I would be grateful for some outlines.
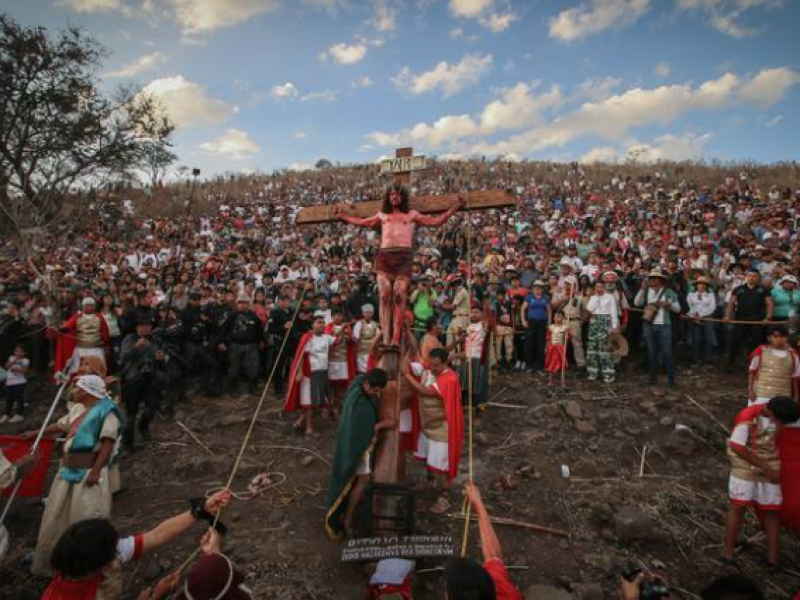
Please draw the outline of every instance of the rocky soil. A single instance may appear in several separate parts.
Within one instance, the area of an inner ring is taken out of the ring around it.
[[[554,600],[616,598],[615,581],[618,566],[632,559],[651,569],[660,570],[682,597],[694,598],[703,585],[724,570],[720,561],[726,500],[728,462],[724,452],[727,428],[744,403],[745,376],[680,371],[678,392],[656,397],[631,365],[616,384],[605,386],[573,375],[569,391],[550,391],[544,377],[518,374],[494,377],[491,406],[476,422],[474,474],[493,516],[566,530],[570,536],[563,538],[506,525],[497,526],[508,566],[527,599]],[[248,481],[262,470],[270,471],[275,487],[254,499],[235,502],[222,519],[229,525],[228,554],[247,574],[247,582],[257,597],[283,600],[360,599],[371,567],[339,563],[340,546],[327,540],[323,529],[324,493],[336,426],[325,420],[320,438],[307,439],[292,432],[291,419],[280,414],[281,400],[270,396],[258,421],[233,486],[236,491],[246,491]],[[114,500],[113,521],[122,534],[142,531],[186,508],[188,499],[225,484],[258,399],[250,395],[211,400],[195,394],[179,411],[176,422],[155,422],[153,441],[122,463],[125,491]],[[42,509],[35,501],[17,501],[8,522],[13,548],[0,570],[0,598],[37,597],[45,582],[31,580],[23,559],[33,548]],[[763,565],[764,538],[751,518],[743,535],[742,570],[761,581],[770,598],[789,598],[800,586],[800,573],[795,568],[799,545],[793,533],[784,532],[782,550],[783,574],[769,575]],[[125,569],[127,597],[184,563],[196,547],[202,532],[200,526],[173,545]],[[464,523],[456,515],[434,516],[423,510],[435,500],[430,491],[417,494],[419,533],[450,533],[460,542]],[[429,571],[414,577],[415,599],[442,598],[441,562],[421,560],[417,568]],[[470,556],[480,557],[476,527],[470,532]],[[49,390],[36,391],[42,414]],[[421,469],[411,466],[412,478],[424,479]]]

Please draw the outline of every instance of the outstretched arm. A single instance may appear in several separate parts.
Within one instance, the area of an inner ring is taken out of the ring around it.
[[[414,221],[420,226],[439,227],[448,221],[460,208],[464,206],[464,201],[460,196],[458,201],[445,212],[439,215],[424,215],[415,211]]]
[[[481,544],[483,550],[484,562],[496,559],[502,561],[502,552],[500,543],[494,529],[478,488],[471,481],[466,483],[465,491],[478,519]]]
[[[189,510],[162,522],[153,529],[143,534],[143,554],[147,554],[169,543],[192,526],[196,521]],[[208,512],[214,515],[230,503],[231,495],[227,489],[218,492],[206,500],[204,508]]]
[[[380,223],[379,212],[370,217],[361,218],[351,215],[345,214],[343,210],[352,210],[350,204],[345,207],[336,207],[336,214],[340,220],[351,225],[363,227],[377,227]]]

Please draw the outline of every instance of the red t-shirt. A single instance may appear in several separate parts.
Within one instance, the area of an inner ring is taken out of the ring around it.
[[[491,559],[484,564],[484,567],[494,581],[496,597],[497,600],[523,600],[523,594],[513,585],[509,579],[508,573],[504,565],[500,559]]]

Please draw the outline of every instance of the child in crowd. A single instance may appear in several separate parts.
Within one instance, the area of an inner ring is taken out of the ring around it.
[[[566,352],[567,348],[566,346],[569,335],[567,326],[565,323],[564,313],[559,311],[554,316],[554,321],[548,328],[545,367],[549,375],[549,380],[548,385],[553,387],[555,375],[562,372],[566,367],[567,357]]]
[[[23,346],[17,344],[12,355],[8,360],[5,366],[7,372],[6,385],[6,412],[0,419],[0,423],[19,423],[24,421],[25,401],[25,391],[27,380],[26,376],[30,363]]]

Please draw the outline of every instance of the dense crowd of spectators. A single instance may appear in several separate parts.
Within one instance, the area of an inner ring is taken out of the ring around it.
[[[496,319],[494,359],[502,369],[543,369],[547,324],[559,310],[568,317],[575,364],[611,381],[619,356],[605,356],[606,336],[622,331],[633,353],[646,343],[654,381],[661,360],[674,386],[673,348],[686,343],[691,364],[712,363],[756,347],[764,338],[764,329],[745,322],[782,321],[793,330],[800,305],[797,278],[800,268],[796,222],[800,191],[772,186],[765,190],[745,170],[721,171],[715,186],[693,184],[682,167],[656,167],[632,177],[607,169],[598,181],[580,166],[542,168],[531,163],[439,163],[414,181],[415,195],[479,189],[508,189],[520,199],[518,208],[459,214],[440,229],[421,229],[417,238],[411,308],[419,330],[434,316],[445,331],[462,314],[454,301],[460,289],[470,286],[477,301],[490,298]],[[225,382],[232,387],[240,372],[251,385],[267,371],[286,332],[287,318],[305,293],[304,307],[292,336],[298,337],[308,329],[314,311],[344,308],[347,322],[359,317],[360,306],[375,299],[372,265],[378,234],[335,223],[303,227],[294,225],[298,210],[307,205],[363,200],[377,196],[385,185],[372,167],[353,167],[208,182],[190,199],[197,214],[183,216],[189,189],[180,185],[158,193],[179,199],[180,215],[146,216],[152,207],[145,199],[127,200],[124,192],[114,195],[116,202],[95,200],[58,235],[42,237],[24,249],[7,237],[0,251],[0,296],[4,301],[0,335],[0,356],[6,369],[12,357],[29,361],[31,371],[44,371],[53,361],[60,327],[91,297],[108,325],[110,371],[124,370],[122,341],[146,319],[171,363],[161,387],[191,372],[204,373],[209,383]],[[7,419],[16,416],[19,393],[10,393]],[[653,322],[642,320],[646,306],[658,303]],[[732,323],[697,321],[696,317],[731,319]],[[258,360],[239,346],[256,345]],[[615,301],[589,300],[603,293]],[[250,317],[234,319],[237,307]],[[275,383],[281,392],[283,364]],[[180,398],[184,389],[180,384],[171,393]]]
[[[26,383],[37,375],[62,381],[78,372],[69,398],[103,422],[96,462],[74,461],[62,465],[67,477],[86,470],[88,488],[103,482],[118,429],[123,448],[133,452],[136,428],[146,441],[155,414],[168,419],[194,379],[210,395],[235,392],[242,383],[251,394],[271,371],[275,393],[282,393],[297,343],[320,317],[337,325],[356,322],[365,306],[377,306],[373,264],[379,233],[335,222],[299,227],[295,218],[304,206],[362,201],[379,197],[386,186],[374,167],[349,167],[211,181],[192,188],[182,185],[156,190],[152,199],[124,190],[69,207],[74,217],[55,234],[18,241],[8,236],[0,248],[0,341],[6,408],[0,426],[11,426],[26,420]],[[586,372],[587,377],[612,383],[628,350],[647,364],[651,384],[656,387],[663,368],[669,389],[676,387],[676,348],[686,346],[687,366],[709,368],[724,361],[729,368],[775,333],[798,332],[800,247],[797,230],[800,190],[764,185],[747,170],[722,171],[711,185],[696,183],[685,166],[657,166],[625,176],[626,168],[598,170],[542,164],[474,161],[436,164],[412,183],[415,196],[496,188],[509,191],[519,200],[517,206],[501,210],[461,212],[442,227],[418,230],[409,307],[417,340],[434,334],[451,349],[459,344],[475,310],[491,324],[491,363],[504,370]],[[126,543],[132,560],[156,544],[153,535],[120,540],[107,522],[88,522],[109,540],[88,571],[79,565],[78,576],[91,580]],[[208,572],[218,569],[221,578],[240,577],[209,532]],[[169,526],[169,538],[205,514],[201,503]],[[482,537],[494,538],[474,487],[469,495],[482,521]],[[111,383],[121,381],[125,418],[108,398]],[[569,363],[550,352],[558,343],[572,348]],[[496,561],[500,546],[483,545],[487,566]],[[69,415],[47,429],[52,434],[73,426]],[[49,569],[41,542],[34,569]],[[108,498],[114,490],[109,481],[102,486]],[[83,529],[68,530],[76,540]]]

